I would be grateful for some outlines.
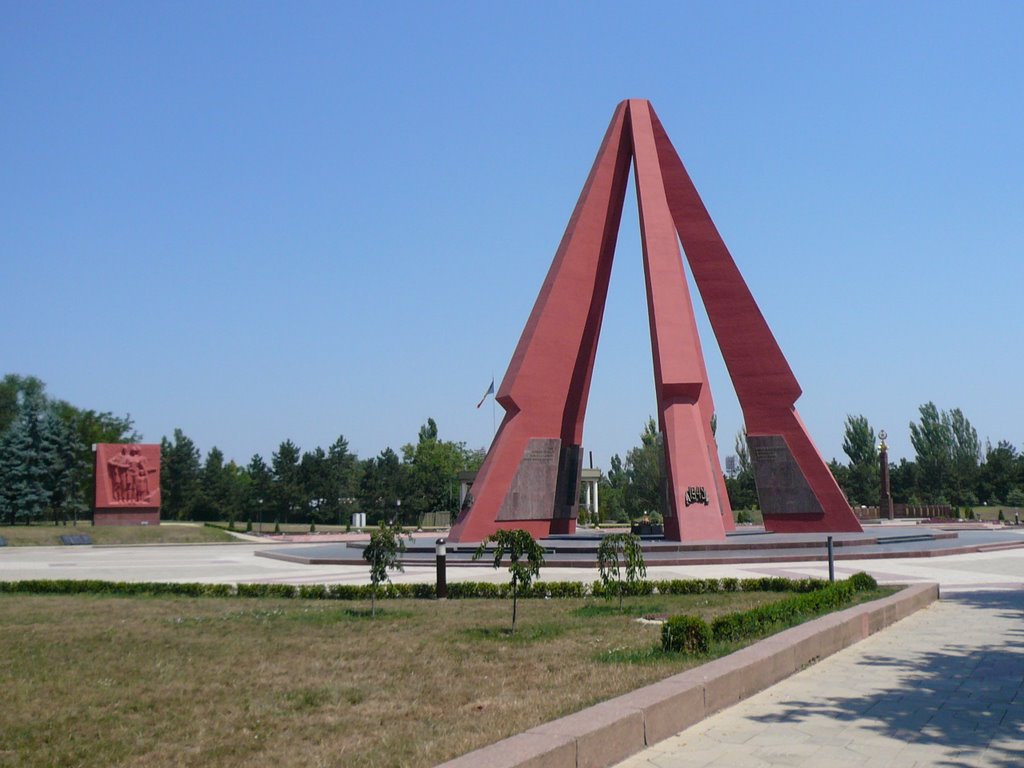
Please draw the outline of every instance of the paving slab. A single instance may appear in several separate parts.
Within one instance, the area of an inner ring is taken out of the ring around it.
[[[41,579],[89,579],[218,583],[359,584],[370,583],[366,565],[310,565],[255,556],[258,551],[280,548],[280,544],[237,543],[201,545],[108,547],[0,547],[0,580]],[[1024,549],[933,557],[853,560],[837,561],[835,571],[838,579],[865,570],[881,582],[895,584],[938,582],[944,594],[959,590],[1024,588]],[[828,578],[827,563],[815,562],[754,563],[734,561],[709,565],[648,565],[648,577],[654,579],[781,576],[791,578]],[[460,581],[507,582],[506,569],[449,566],[448,583]],[[554,564],[543,567],[541,578],[547,581],[569,580],[591,582],[599,578],[596,568],[561,568]],[[395,583],[433,583],[436,568],[431,566],[407,566],[405,572],[391,574]]]
[[[827,658],[781,682],[619,763],[617,768],[701,768],[863,766],[1011,768],[1024,765],[1024,708],[1011,709],[1016,701],[1024,701],[1024,590],[958,592],[900,621],[893,626]]]

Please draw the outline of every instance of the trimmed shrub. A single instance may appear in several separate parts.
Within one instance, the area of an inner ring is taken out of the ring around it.
[[[669,618],[662,626],[662,650],[681,652],[696,655],[702,655],[707,653],[710,649],[713,636],[711,626],[704,620],[696,616],[684,615]]]
[[[265,584],[256,583],[252,584],[237,584],[237,595],[243,597],[294,598],[298,596],[298,590],[295,586],[287,584]]]
[[[834,583],[816,591],[800,593],[769,604],[763,605],[746,611],[728,614],[715,619],[711,625],[714,640],[718,642],[733,642],[767,634],[775,630],[840,607],[851,602],[855,589],[849,581]]]
[[[332,584],[327,587],[329,599],[338,600],[350,600],[369,599],[371,587],[367,585],[341,584]]]
[[[325,585],[299,585],[299,597],[305,599],[325,599],[329,596]]]
[[[510,594],[509,584],[496,584],[485,582],[457,582],[448,585],[448,594],[450,599],[489,598],[504,598]]]
[[[866,591],[876,589],[878,586],[877,581],[870,575],[865,572],[859,572],[851,576],[847,579],[855,591]]]
[[[657,581],[653,583],[659,594],[700,594],[715,593],[721,591],[721,582],[716,579],[675,579]]]

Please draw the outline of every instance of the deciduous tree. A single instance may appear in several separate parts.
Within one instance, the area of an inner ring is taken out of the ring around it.
[[[473,556],[473,560],[478,560],[486,554],[486,545],[493,542],[493,568],[500,568],[503,558],[508,554],[510,581],[513,601],[512,622],[511,632],[515,632],[517,613],[517,600],[520,589],[528,589],[544,564],[543,549],[535,540],[529,532],[522,529],[499,529],[480,544]]]
[[[863,415],[847,415],[844,426],[843,450],[849,458],[848,471],[845,484],[839,483],[846,490],[850,503],[856,505],[876,505],[880,498],[880,477],[879,454],[874,430]]]
[[[371,597],[371,615],[375,617],[375,604],[379,585],[390,579],[388,570],[405,571],[400,559],[406,548],[402,538],[403,530],[400,525],[390,525],[386,522],[381,522],[376,531],[372,532],[370,541],[364,550],[363,556],[370,566],[370,576],[372,588]]]
[[[606,595],[610,594],[612,587],[618,596],[619,611],[622,611],[623,595],[627,585],[631,585],[646,577],[646,568],[640,538],[632,533],[619,533],[605,536],[602,540],[597,553],[597,558],[600,578],[605,588]]]

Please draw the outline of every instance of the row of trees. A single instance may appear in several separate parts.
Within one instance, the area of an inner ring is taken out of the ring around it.
[[[916,458],[889,462],[891,492],[895,503],[973,506],[978,504],[1024,506],[1024,455],[1007,440],[982,447],[975,429],[960,409],[941,410],[930,401],[919,408],[919,419],[909,424],[910,437]],[[662,437],[653,418],[648,419],[640,436],[640,444],[627,452],[625,460],[613,455],[601,491],[602,520],[623,521],[664,514]],[[843,449],[848,462],[830,461],[829,467],[852,505],[876,506],[880,497],[880,448],[878,436],[864,415],[848,415],[845,421]],[[753,509],[759,505],[745,432],[742,428],[734,438],[735,466],[726,475],[726,486],[733,510]]]
[[[416,442],[402,446],[400,455],[390,448],[364,461],[353,453],[342,436],[329,447],[303,451],[290,440],[283,441],[267,462],[257,453],[244,467],[226,458],[220,448],[212,447],[203,458],[195,443],[179,429],[162,441],[161,488],[163,517],[175,519],[253,521],[292,523],[347,523],[353,512],[366,512],[368,524],[386,519],[414,526],[424,512],[456,512],[458,504],[458,472],[477,468],[483,460],[484,450],[469,450],[464,443],[441,440],[433,418],[421,427]],[[130,417],[81,409],[47,394],[45,384],[36,377],[7,374],[0,382],[0,520],[9,524],[42,520],[65,521],[89,513],[95,493],[93,444],[124,443],[141,441]]]
[[[328,447],[303,451],[290,440],[283,441],[267,461],[258,453],[245,465],[236,464],[213,446],[203,458],[196,444],[179,429],[162,441],[161,485],[164,517],[177,519],[312,523],[346,523],[354,512],[365,512],[370,525],[384,519],[414,526],[425,512],[456,512],[458,504],[458,472],[479,468],[485,451],[467,449],[464,443],[441,440],[433,418],[419,429],[416,442],[403,445],[399,454],[389,447],[373,458],[359,459],[342,436]],[[81,409],[49,396],[40,379],[9,374],[0,381],[0,520],[10,523],[42,519],[67,520],[89,511],[94,493],[92,444],[139,441],[131,418]],[[982,447],[975,429],[959,408],[944,412],[930,402],[919,407],[919,419],[908,426],[916,457],[890,463],[891,491],[896,503],[969,506],[985,503],[1024,507],[1024,455],[1007,440]],[[638,446],[612,458],[601,491],[602,520],[622,521],[663,514],[663,446],[655,419],[647,419]],[[879,437],[864,415],[849,415],[844,423],[845,464],[833,459],[829,467],[853,505],[876,505],[880,496]],[[735,436],[736,463],[725,479],[731,503],[736,510],[757,507],[757,494],[744,431]]]
[[[94,443],[129,442],[138,440],[130,417],[79,409],[64,401],[48,397],[43,382],[34,377],[8,374],[0,382],[0,519],[9,524],[27,523],[47,517],[59,522],[75,519],[89,510],[94,493],[93,456],[91,447]]]
[[[476,469],[483,460],[484,451],[467,449],[464,443],[441,440],[434,420],[429,418],[419,431],[417,442],[402,446],[401,456],[389,447],[376,456],[362,461],[352,451],[342,435],[329,447],[303,451],[289,439],[282,442],[267,462],[259,453],[253,456],[245,467],[227,460],[217,446],[210,449],[203,461],[195,443],[178,428],[171,439],[162,439],[161,491],[164,516],[175,519],[216,520],[291,523],[348,523],[353,512],[365,512],[370,525],[386,519],[404,525],[415,525],[426,512],[456,512],[458,504],[458,472]]]
[[[891,492],[895,502],[914,504],[950,504],[955,506],[994,505],[1024,506],[1024,457],[1011,442],[1002,439],[994,446],[987,440],[983,448],[976,430],[960,409],[940,410],[932,401],[919,406],[919,420],[909,424],[910,437],[915,453],[915,460],[902,459],[889,463]],[[829,467],[853,505],[870,505],[878,504],[880,492],[880,449],[875,431],[863,415],[851,416],[846,419],[843,449],[849,459],[845,465],[833,460]]]

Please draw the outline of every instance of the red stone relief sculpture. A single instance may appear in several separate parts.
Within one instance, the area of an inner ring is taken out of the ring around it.
[[[96,448],[95,503],[94,523],[105,524],[159,523],[160,491],[160,444],[97,444]]]

